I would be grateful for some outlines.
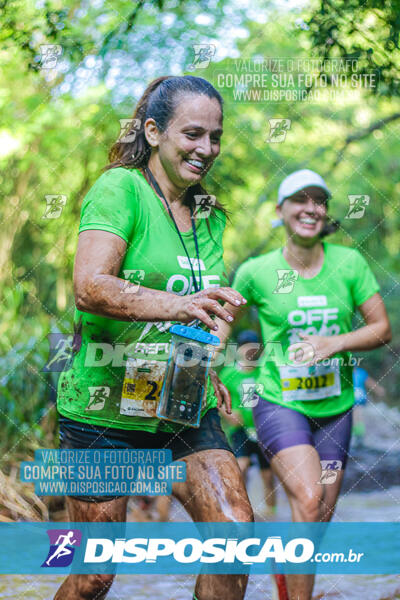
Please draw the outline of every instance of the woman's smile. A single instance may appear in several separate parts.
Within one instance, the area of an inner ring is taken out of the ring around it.
[[[300,225],[303,230],[315,232],[321,220],[316,217],[306,216],[301,216],[297,218],[297,221]]]
[[[207,166],[208,166],[206,162],[196,159],[185,158],[187,159],[184,159],[185,166],[192,172],[200,174],[203,174]]]

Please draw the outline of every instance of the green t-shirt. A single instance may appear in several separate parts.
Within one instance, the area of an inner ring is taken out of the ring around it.
[[[250,371],[243,371],[236,367],[232,366],[227,366],[222,369],[219,374],[220,379],[227,388],[231,395],[232,411],[236,411],[241,414],[243,421],[243,425],[234,425],[225,420],[224,423],[224,430],[229,438],[233,433],[243,426],[247,434],[250,439],[256,439],[256,432],[254,424],[252,409],[252,400],[253,392],[256,391],[256,386],[259,375],[259,369],[255,368]]]
[[[335,354],[336,361],[326,360],[318,367],[293,367],[287,358],[288,346],[301,341],[299,333],[325,336],[342,334],[352,331],[352,318],[356,308],[362,304],[380,289],[366,261],[356,249],[324,243],[324,260],[322,268],[318,275],[308,280],[298,275],[285,260],[281,249],[250,259],[239,267],[233,285],[248,301],[248,305],[255,305],[258,309],[264,348],[260,363],[259,383],[264,387],[260,396],[269,401],[289,407],[312,417],[320,417],[338,414],[351,407],[354,400],[352,376],[351,354],[347,352]]]
[[[129,357],[160,361],[165,365],[169,352],[171,322],[124,322],[76,310],[74,321],[75,332],[82,337],[80,348],[74,354],[68,369],[61,374],[58,387],[58,409],[60,413],[74,420],[124,429],[179,431],[183,426],[155,418],[154,390],[151,385],[141,395],[148,402],[138,408],[135,395],[138,388],[130,384],[124,361]],[[119,167],[103,173],[89,191],[83,201],[79,231],[102,230],[116,234],[126,241],[127,249],[118,276],[133,283],[133,291],[141,286],[182,295],[194,293],[191,267],[174,225],[161,201],[138,170]],[[224,214],[216,210],[208,219],[198,218],[196,222],[200,261],[198,266],[192,229],[182,234],[197,280],[200,266],[203,289],[228,285],[223,260],[222,238],[225,222]],[[206,399],[203,406],[202,416],[210,408],[216,406],[216,399],[212,385],[208,380]],[[211,237],[206,220],[210,225]]]

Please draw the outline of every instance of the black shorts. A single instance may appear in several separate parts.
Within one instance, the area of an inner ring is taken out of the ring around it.
[[[236,458],[256,456],[261,469],[266,469],[270,468],[269,462],[265,456],[257,442],[250,439],[246,433],[245,428],[240,428],[233,433],[231,439],[231,444]]]
[[[72,420],[59,414],[60,434],[60,449],[171,449],[173,460],[178,460],[186,456],[200,451],[212,449],[222,449],[233,452],[221,427],[219,413],[216,407],[208,410],[202,419],[199,428],[183,427],[181,431],[168,433],[164,432],[153,433],[141,430],[128,430],[97,426]],[[75,496],[71,497],[88,502],[102,502],[111,500],[121,496]]]

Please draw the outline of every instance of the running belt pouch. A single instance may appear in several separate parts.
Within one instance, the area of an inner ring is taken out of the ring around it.
[[[220,342],[219,338],[199,328],[182,325],[174,325],[169,329],[172,334],[170,350],[166,371],[157,411],[158,418],[197,428],[200,426],[201,407],[205,392],[210,363],[214,353],[213,346],[218,346]]]

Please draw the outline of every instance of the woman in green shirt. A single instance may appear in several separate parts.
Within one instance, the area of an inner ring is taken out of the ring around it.
[[[238,268],[233,285],[258,311],[264,347],[259,366],[259,399],[253,410],[258,440],[288,496],[294,521],[328,521],[332,516],[340,489],[347,458],[351,432],[351,409],[354,401],[351,351],[364,351],[378,347],[390,341],[391,335],[389,322],[376,280],[366,261],[356,249],[326,243],[321,239],[333,228],[328,216],[328,204],[331,193],[318,173],[304,169],[287,176],[279,188],[277,212],[286,229],[287,239],[284,247],[247,261]],[[289,597],[304,600],[312,598],[313,575],[291,575],[286,577]],[[366,324],[353,330],[352,319],[357,309]],[[221,323],[221,342],[227,337],[229,325]],[[232,309],[236,316],[239,309]]]
[[[206,394],[199,430],[156,418],[156,409],[163,379],[162,370],[168,356],[171,324],[175,321],[187,323],[197,320],[214,331],[219,329],[212,317],[217,316],[226,322],[232,321],[230,310],[222,307],[219,301],[226,301],[230,307],[246,302],[239,293],[228,287],[223,261],[222,236],[225,223],[225,212],[202,188],[201,181],[219,154],[222,131],[222,98],[205,79],[187,76],[158,78],[149,85],[138,104],[129,130],[113,147],[110,154],[111,163],[86,196],[83,202],[74,274],[76,343],[71,364],[59,379],[58,408],[60,415],[60,444],[62,448],[170,448],[174,458],[186,461],[186,482],[173,483],[173,494],[185,507],[194,521],[252,521],[253,515],[238,466],[220,426],[217,408],[224,402],[229,405],[229,395],[214,373]],[[76,496],[67,498],[70,521],[125,521],[128,497],[98,497]],[[243,599],[247,582],[247,575],[199,575],[194,593],[197,600]],[[113,575],[70,575],[58,591],[56,600],[104,598],[113,580]],[[145,361],[148,379],[128,367],[128,355]]]

